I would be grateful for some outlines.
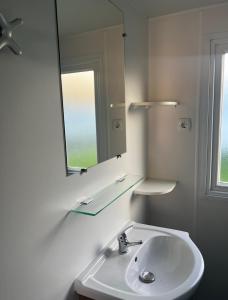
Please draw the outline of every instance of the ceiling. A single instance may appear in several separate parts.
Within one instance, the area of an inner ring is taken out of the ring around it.
[[[122,17],[122,12],[115,6],[106,0],[57,0],[57,9],[58,23],[59,31],[60,35],[69,34],[77,34],[90,31],[112,26],[120,24],[123,22]]]
[[[228,2],[228,0],[129,0],[129,2],[134,8],[134,9],[138,11],[145,16],[150,17],[156,17],[167,14],[174,13],[190,9],[198,8],[206,6],[219,4],[223,3]]]
[[[57,0],[58,23],[60,35],[69,34],[77,34],[116,25],[122,23],[122,15],[119,9],[106,0]],[[137,12],[146,17],[155,17],[178,12],[190,9],[194,9],[211,5],[221,4],[227,2],[228,4],[228,0],[120,0],[125,1]],[[113,1],[115,4],[115,0],[111,0]]]

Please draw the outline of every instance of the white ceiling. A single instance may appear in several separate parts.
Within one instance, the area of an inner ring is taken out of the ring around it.
[[[122,12],[116,7],[107,0],[57,0],[57,10],[59,31],[60,35],[69,34],[76,34],[86,32],[103,28],[120,24],[122,23]]]
[[[198,8],[206,6],[219,4],[223,3],[228,2],[228,0],[129,0],[129,1],[134,8],[138,11],[145,16],[150,17],[155,17],[172,13],[174,13],[190,9]]]
[[[89,31],[120,24],[122,23],[122,16],[121,11],[107,0],[57,0],[57,6],[59,30],[60,35],[69,34],[76,34]],[[228,2],[228,0],[120,0],[125,1],[138,12],[146,17],[154,17],[196,8]]]

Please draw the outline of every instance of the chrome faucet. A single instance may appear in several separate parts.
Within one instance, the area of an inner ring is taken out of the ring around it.
[[[129,242],[127,237],[126,232],[127,230],[133,227],[133,225],[132,225],[128,227],[125,230],[119,234],[117,238],[118,239],[119,247],[119,252],[120,254],[124,254],[128,252],[128,248],[132,246],[134,246],[142,244],[143,242],[142,240],[134,242]]]

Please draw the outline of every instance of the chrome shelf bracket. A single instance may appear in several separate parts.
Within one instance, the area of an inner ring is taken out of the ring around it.
[[[16,55],[22,55],[22,51],[19,46],[14,40],[12,36],[13,36],[13,32],[16,27],[23,24],[23,20],[21,18],[17,18],[9,22],[7,21],[2,13],[0,13],[0,51],[6,47],[7,47]]]

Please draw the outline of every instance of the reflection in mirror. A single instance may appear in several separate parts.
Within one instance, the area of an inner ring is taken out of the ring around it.
[[[121,11],[108,0],[56,0],[57,10],[58,33],[60,58],[61,82],[63,107],[66,151],[67,174],[71,174],[88,168],[125,152],[126,148],[125,107],[124,72],[124,60],[123,17]]]
[[[79,167],[88,168],[89,166],[97,164],[96,130],[95,103],[94,80],[94,70],[63,74],[61,75],[62,83],[62,90],[64,102],[63,101],[65,118],[65,129],[67,133],[66,147],[67,153],[68,165],[71,169]],[[74,125],[77,124],[77,127]]]

